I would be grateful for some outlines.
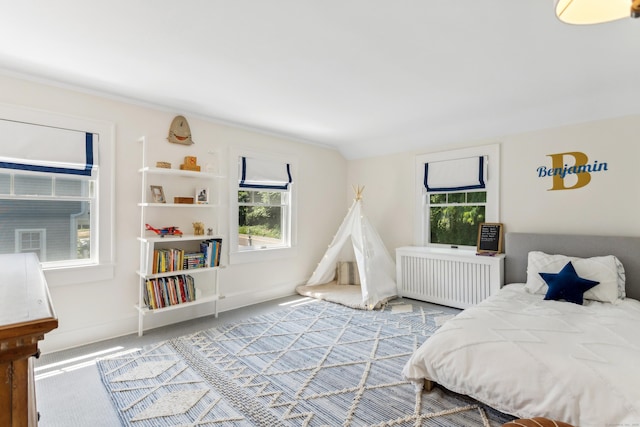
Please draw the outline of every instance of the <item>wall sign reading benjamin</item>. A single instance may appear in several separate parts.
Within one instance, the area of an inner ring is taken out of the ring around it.
[[[477,245],[477,254],[496,254],[502,252],[503,240],[503,223],[480,223],[479,227]]]
[[[606,162],[600,162],[596,160],[591,163],[586,154],[581,152],[564,152],[566,153],[547,154],[552,160],[551,167],[541,166],[537,168],[538,178],[552,177],[552,187],[548,190],[568,190],[580,188],[586,186],[591,180],[591,174],[597,172],[603,172],[608,171],[608,166]]]

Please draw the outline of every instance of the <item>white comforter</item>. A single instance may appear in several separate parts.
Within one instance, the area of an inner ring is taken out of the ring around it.
[[[452,391],[471,396],[503,412],[524,418],[539,416],[560,420],[579,427],[640,426],[640,301],[626,299],[617,304],[590,302],[583,306],[565,302],[543,300],[543,295],[528,294],[522,284],[513,284],[505,287],[496,295],[471,308],[465,310],[445,324],[416,351],[403,369],[403,377],[418,384],[429,379]]]

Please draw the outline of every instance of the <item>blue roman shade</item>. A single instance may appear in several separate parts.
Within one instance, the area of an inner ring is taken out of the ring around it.
[[[447,160],[435,162],[425,163],[424,176],[424,184],[427,192],[461,191],[485,188],[485,156],[475,157]]]
[[[244,188],[259,189],[286,190],[292,181],[290,164],[272,160],[241,157],[239,164],[239,187]]]
[[[90,177],[97,164],[95,157],[97,140],[92,133],[71,130],[0,119],[0,168],[49,173]]]

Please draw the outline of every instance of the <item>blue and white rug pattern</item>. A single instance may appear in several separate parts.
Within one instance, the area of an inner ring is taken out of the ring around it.
[[[412,385],[401,378],[401,370],[413,351],[445,321],[459,311],[439,306],[433,309],[414,305],[406,312],[407,305],[388,305],[383,311],[362,311],[323,301],[313,302],[162,342],[134,353],[100,360],[97,367],[125,426],[430,426],[456,427],[467,426],[498,427],[512,418],[484,406],[468,398],[437,388],[428,393],[416,394]]]

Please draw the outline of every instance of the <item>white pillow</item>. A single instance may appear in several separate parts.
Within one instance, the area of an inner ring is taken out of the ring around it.
[[[613,303],[620,298],[624,298],[624,270],[619,260],[613,255],[585,258],[571,257],[563,255],[551,255],[536,250],[528,253],[527,279],[526,288],[528,292],[536,294],[546,294],[548,287],[539,273],[557,273],[571,260],[578,276],[582,278],[599,282],[599,284],[584,293],[584,298],[597,301]],[[620,292],[619,279],[619,272],[622,268],[622,289]]]
[[[337,264],[337,284],[342,285],[361,285],[360,280],[358,268],[356,262],[350,261],[339,261]]]

